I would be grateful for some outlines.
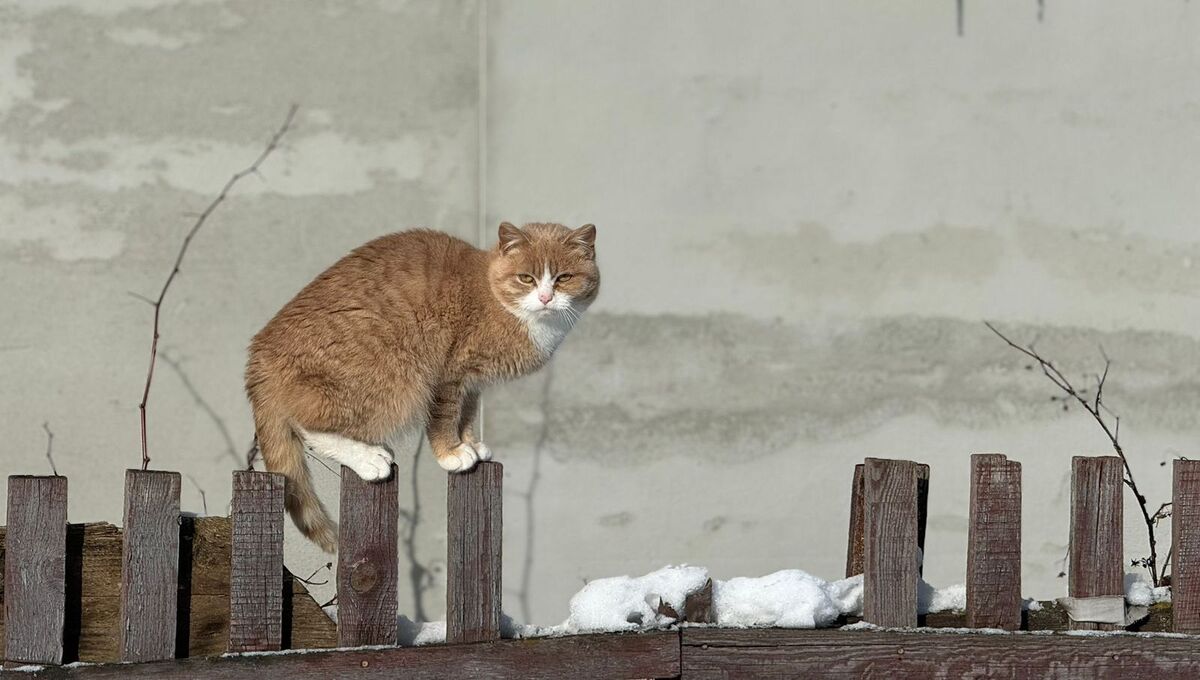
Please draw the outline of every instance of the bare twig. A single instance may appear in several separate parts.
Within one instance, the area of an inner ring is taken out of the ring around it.
[[[48,461],[54,476],[60,476],[52,457],[52,446],[54,435],[49,426],[48,421],[44,421],[42,427],[46,433],[47,437],[46,451],[45,455]]]
[[[152,341],[150,349],[150,360],[143,393],[139,406],[142,453],[142,469],[147,470],[150,462],[147,439],[146,410],[156,362],[158,342],[160,338],[160,320],[162,305],[167,292],[180,271],[180,266],[194,236],[220,204],[224,202],[232,188],[246,175],[257,172],[260,165],[277,147],[280,141],[291,125],[298,107],[292,104],[282,125],[274,134],[263,151],[250,166],[232,175],[216,197],[198,217],[186,235],[179,250],[172,268],[153,306],[154,310]]]
[[[991,322],[985,322],[986,326],[1005,343],[1036,362],[1046,377],[1070,399],[1074,400],[1089,414],[1102,430],[1114,451],[1121,461],[1124,471],[1123,482],[1135,496],[1146,527],[1150,553],[1148,557],[1134,562],[1142,565],[1149,571],[1153,585],[1161,585],[1157,555],[1156,527],[1159,515],[1169,504],[1165,504],[1153,514],[1149,511],[1147,499],[1139,490],[1126,454],[1118,438],[1120,418],[1103,403],[1102,396],[1111,365],[1111,360],[1100,346],[1100,353],[1105,362],[1102,374],[1096,375],[1097,384],[1094,398],[1088,399],[1086,389],[1078,391],[1062,371],[1030,346],[1021,346],[1003,334]],[[1112,426],[1105,417],[1105,413],[1113,418]]]
[[[340,478],[340,473],[336,470],[331,467],[326,463],[319,457],[306,450],[305,449],[305,454],[310,458],[315,461],[323,467],[332,474]]]
[[[321,570],[332,570],[332,562],[327,562],[327,563],[317,568],[306,578],[301,577],[297,575],[293,575],[296,579],[308,585],[316,586],[328,584],[328,577],[325,581],[317,582],[312,580]]]
[[[257,437],[255,436],[249,449],[246,454],[247,467],[246,468],[247,471],[253,471],[255,461],[260,454]]]
[[[208,516],[209,514],[208,510],[205,490],[202,488],[191,474],[186,474],[187,479],[194,485],[201,497],[204,516]]]

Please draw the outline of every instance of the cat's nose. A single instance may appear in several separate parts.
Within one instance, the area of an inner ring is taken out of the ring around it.
[[[544,305],[549,303],[552,299],[554,294],[553,292],[539,292],[538,297],[539,301]]]

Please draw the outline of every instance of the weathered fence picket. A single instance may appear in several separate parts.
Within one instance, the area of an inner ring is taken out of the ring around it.
[[[153,663],[52,668],[66,657],[64,619],[80,609],[81,589],[71,590],[65,477],[11,477],[9,481],[7,530],[3,532],[5,662],[47,665],[30,678],[195,677],[254,678],[277,675],[299,678],[351,673],[363,677],[390,677],[400,670],[413,677],[507,678],[512,677],[786,677],[794,674],[855,677],[868,670],[894,677],[924,677],[930,670],[984,677],[1045,674],[1049,669],[1070,668],[1074,677],[1196,677],[1194,639],[1066,638],[1059,636],[937,636],[927,633],[749,630],[689,627],[644,635],[591,635],[548,640],[500,641],[503,466],[487,462],[448,481],[447,642],[480,644],[197,659],[179,662],[172,657],[186,656],[193,555],[208,554],[182,543],[178,473],[129,471],[126,476],[125,530],[121,550],[120,598],[119,641],[121,659]],[[885,627],[964,625],[962,614],[917,616],[918,588],[928,503],[929,467],[912,461],[869,458],[856,467],[852,483],[846,573],[863,573],[863,620]],[[229,610],[228,650],[235,652],[277,650],[287,646],[290,580],[282,566],[285,480],[273,473],[234,472],[231,524],[226,524]],[[398,481],[396,467],[385,482],[367,482],[343,467],[338,565],[338,643],[343,646],[396,644]],[[966,627],[1021,629],[1021,465],[998,453],[971,456]],[[1078,605],[1069,626],[1078,629],[1123,628],[1122,463],[1113,456],[1072,460],[1072,506],[1069,592]],[[1174,461],[1173,570],[1174,629],[1200,634],[1200,461]],[[717,624],[712,580],[677,604],[658,601],[658,613],[681,623]],[[211,593],[213,579],[200,579]]]
[[[61,664],[64,648],[65,585],[67,509],[67,481],[66,477],[10,476],[8,480],[6,554],[4,580],[5,658],[12,663]]]
[[[847,578],[863,573],[864,560],[863,551],[864,522],[863,513],[863,484],[864,464],[855,464],[851,486],[848,539],[845,575]]]
[[[337,585],[339,644],[343,646],[378,645],[395,645],[397,640],[398,519],[399,515],[397,469],[393,464],[388,480],[368,482],[348,467],[342,467]]]
[[[1172,543],[1172,561],[1171,571],[1173,622],[1174,632],[1195,634],[1200,632],[1200,460],[1174,460],[1173,465]]]
[[[481,462],[468,473],[450,475],[448,479],[448,510],[447,514],[448,548],[446,596],[447,600],[447,642],[475,642],[500,639],[502,548],[502,491],[503,467],[499,462]]]
[[[855,464],[851,489],[850,517],[845,576],[849,577],[864,573],[864,526],[863,503],[863,474],[864,464]],[[916,467],[917,481],[917,547],[923,553],[925,546],[925,539],[928,511],[929,465],[917,463]],[[923,561],[918,564],[918,571],[923,573]]]
[[[911,627],[917,624],[918,536],[918,465],[910,461],[867,458],[864,465],[864,574],[863,619],[872,624],[887,627]]]
[[[970,498],[966,584],[966,611],[968,627],[1016,630],[1021,626],[1021,465],[999,454],[972,454],[971,462]]]
[[[150,661],[174,658],[176,651],[176,633],[178,606],[180,532],[180,474],[175,472],[127,470],[125,481],[124,533],[122,559],[120,634],[121,657],[123,661]]]
[[[1108,598],[1113,620],[1119,607],[1123,613],[1124,597],[1123,490],[1122,486],[1123,472],[1121,459],[1115,456],[1089,457],[1077,456],[1072,459],[1072,490],[1068,594],[1073,598],[1099,602],[1096,598]],[[1118,623],[1079,620],[1073,615],[1070,627],[1077,630],[1114,630],[1124,626]]]
[[[235,471],[233,475],[229,646],[229,652],[280,650],[282,643],[282,624],[284,592],[283,531],[285,481],[283,475],[267,472]]]

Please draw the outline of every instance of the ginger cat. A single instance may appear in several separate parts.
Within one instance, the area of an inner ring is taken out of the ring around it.
[[[532,223],[519,229],[506,222],[499,226],[499,242],[487,252],[439,231],[415,230],[383,236],[355,249],[307,285],[251,340],[245,386],[253,411],[258,443],[266,468],[286,476],[286,508],[301,532],[328,552],[336,550],[336,526],[314,491],[303,448],[348,467],[368,481],[388,478],[394,456],[383,444],[397,429],[424,427],[439,465],[450,472],[465,472],[492,453],[472,432],[481,390],[489,384],[526,375],[542,366],[597,295],[600,281],[595,254],[595,227],[589,224],[574,230],[558,224]]]

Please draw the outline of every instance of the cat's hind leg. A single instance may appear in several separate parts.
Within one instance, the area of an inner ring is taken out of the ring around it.
[[[334,433],[300,431],[304,442],[314,453],[350,468],[364,480],[373,481],[386,479],[390,476],[393,459],[391,452],[383,446],[369,444]]]

